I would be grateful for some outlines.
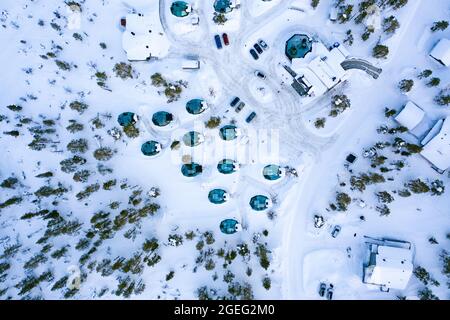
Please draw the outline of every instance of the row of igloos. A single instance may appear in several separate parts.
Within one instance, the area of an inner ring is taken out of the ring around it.
[[[161,110],[154,113],[151,120],[153,125],[161,129],[173,129],[174,125],[176,122],[176,118],[171,112]],[[185,108],[188,113],[192,115],[199,115],[206,111],[209,107],[206,101],[202,99],[191,99],[186,103]],[[138,120],[138,116],[132,112],[125,112],[119,115],[118,120],[119,124],[124,127],[135,124]]]

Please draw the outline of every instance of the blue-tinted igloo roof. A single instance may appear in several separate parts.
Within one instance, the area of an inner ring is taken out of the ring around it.
[[[205,101],[201,99],[192,99],[186,103],[186,109],[188,113],[195,115],[200,114],[206,110],[207,109],[207,105]]]
[[[184,176],[189,177],[194,177],[202,173],[202,167],[200,164],[194,163],[189,163],[187,164],[183,164],[181,168],[181,171]]]
[[[124,112],[119,115],[117,120],[120,126],[125,126],[131,125],[137,122],[136,121],[137,116],[132,112]]]
[[[173,116],[171,113],[164,111],[159,111],[155,113],[154,113],[152,117],[152,121],[154,125],[161,127],[166,126],[172,122],[173,120]]]
[[[151,140],[142,144],[141,148],[141,152],[146,156],[153,156],[158,154],[161,150],[161,145],[160,143],[156,141]]]
[[[227,13],[233,10],[231,6],[232,4],[231,0],[216,0],[214,3],[214,8],[217,13]]]
[[[233,125],[226,125],[219,129],[219,134],[222,139],[227,141],[232,140],[237,138],[237,127]]]
[[[272,165],[268,165],[263,168],[263,175],[265,179],[270,180],[276,180],[280,178],[282,174],[281,168],[280,166],[271,164]]]
[[[237,165],[235,161],[228,159],[224,159],[220,161],[217,166],[218,171],[223,174],[230,174],[236,171],[236,167]]]
[[[221,189],[214,189],[210,191],[208,195],[208,198],[211,203],[217,204],[221,204],[227,201],[226,196],[227,196],[227,192],[225,190]]]
[[[257,195],[251,198],[249,203],[253,210],[260,211],[267,209],[269,205],[269,199],[267,196],[261,195]]]
[[[183,137],[183,141],[185,145],[192,147],[199,145],[203,141],[203,137],[199,132],[193,131],[188,131]]]
[[[236,233],[239,229],[239,222],[233,219],[224,219],[220,224],[220,229],[222,233],[227,234],[232,234]]]

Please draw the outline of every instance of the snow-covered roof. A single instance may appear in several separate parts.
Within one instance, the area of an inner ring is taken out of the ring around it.
[[[412,250],[398,247],[383,246],[379,245],[378,248],[378,253],[376,256],[375,264],[372,272],[369,278],[367,279],[369,283],[380,285],[390,288],[402,290],[406,287],[413,271],[412,256]]]
[[[450,66],[450,40],[445,38],[442,38],[432,50],[430,54],[433,58],[437,60],[441,63],[446,66]]]
[[[128,60],[145,60],[151,57],[155,57],[160,58],[166,56],[170,47],[170,43],[164,32],[160,22],[158,11],[155,10],[145,15],[143,14],[128,14],[126,17],[126,30],[123,34],[122,41],[122,45],[127,54]]]
[[[412,130],[422,121],[425,116],[425,112],[413,102],[409,101],[402,110],[395,118],[395,120],[405,127],[409,129],[407,130]]]
[[[296,58],[292,59],[291,68],[298,74],[304,76],[304,81],[309,85],[311,84],[313,87],[310,92],[311,95],[318,95],[322,94],[333,87],[342,80],[346,73],[341,64],[345,59],[345,49],[341,50],[338,48],[333,48],[330,52],[323,44],[319,43],[315,46],[319,48],[315,51],[320,54],[311,60],[312,61],[307,62],[302,58]]]
[[[429,142],[425,145],[421,153],[422,156],[432,163],[435,167],[441,171],[444,171],[450,168],[450,117],[447,117],[444,121],[441,129],[439,133]]]
[[[323,94],[327,91],[327,87],[325,85],[315,74],[310,68],[302,68],[295,71],[297,72],[299,76],[303,76],[302,80],[307,86],[311,86],[312,87],[308,93],[309,95],[314,96],[319,96]]]

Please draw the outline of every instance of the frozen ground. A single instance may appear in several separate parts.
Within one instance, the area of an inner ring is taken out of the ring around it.
[[[1,42],[7,44],[0,54],[3,65],[0,101],[1,133],[0,182],[12,177],[18,180],[13,186],[0,188],[0,204],[16,197],[17,202],[0,208],[0,298],[21,299],[97,298],[170,299],[219,298],[294,299],[318,299],[317,288],[321,281],[335,284],[335,299],[394,299],[399,296],[416,297],[425,285],[413,276],[406,290],[385,293],[361,283],[365,236],[395,238],[412,242],[415,250],[414,265],[424,267],[441,285],[426,285],[441,299],[449,299],[448,281],[439,254],[449,249],[450,205],[448,172],[438,175],[420,155],[402,156],[386,150],[385,183],[370,186],[363,192],[350,189],[350,176],[367,171],[380,172],[380,166],[372,168],[369,160],[362,157],[362,151],[380,141],[393,141],[394,135],[376,133],[381,125],[396,127],[394,120],[385,118],[384,107],[399,110],[410,98],[423,108],[432,120],[450,115],[448,106],[437,106],[432,99],[449,85],[450,75],[447,69],[429,58],[428,53],[439,38],[450,37],[450,30],[429,32],[432,22],[447,19],[450,5],[444,1],[411,0],[397,11],[389,7],[382,12],[384,18],[394,14],[401,25],[393,36],[378,31],[366,41],[361,40],[364,24],[330,22],[328,17],[333,1],[322,0],[314,10],[308,0],[241,1],[241,6],[225,16],[229,20],[220,26],[212,21],[214,10],[210,0],[189,1],[201,23],[193,27],[190,17],[176,18],[170,12],[171,0],[78,1],[82,11],[77,15],[62,1],[3,0],[1,4]],[[314,101],[300,98],[279,76],[280,63],[285,63],[284,42],[295,32],[305,32],[328,44],[344,41],[348,29],[353,30],[354,44],[346,44],[351,57],[362,58],[383,70],[378,80],[359,70],[350,70],[346,81]],[[149,6],[158,8],[163,28],[172,44],[168,58],[132,63],[133,76],[123,80],[113,71],[116,64],[127,60],[121,45],[120,19],[133,9],[144,12]],[[439,178],[447,189],[442,195],[414,194],[405,198],[396,194],[408,181],[418,178],[429,183]],[[138,114],[139,137],[114,139],[106,131],[118,126],[116,117],[127,110]],[[75,153],[88,161],[69,173],[62,171],[60,162],[75,155],[65,148],[72,139],[87,139],[89,150]],[[161,87],[152,86],[151,76],[158,72],[169,82],[181,80],[187,84],[178,100],[169,103]],[[234,122],[243,133],[236,141],[221,141],[217,129],[204,127],[210,116],[220,117],[222,125]],[[288,175],[275,183],[262,178],[262,167],[272,163],[297,169],[298,177]],[[180,175],[181,155],[190,154],[205,167],[202,175],[191,179]],[[171,144],[192,129],[201,133],[206,140],[199,146],[171,150]],[[328,117],[332,95],[347,94],[352,106],[338,117]],[[149,124],[153,112],[170,111],[176,119],[169,129],[161,130]],[[216,164],[226,155],[240,161],[240,170],[228,176],[217,173]],[[336,191],[348,193],[353,200],[345,213],[330,210]],[[376,209],[379,205],[375,192],[389,191],[396,199],[389,204],[390,214],[382,217]],[[249,199],[258,193],[273,200],[272,208],[257,213],[249,207]],[[242,222],[243,230],[230,236],[220,233],[219,222],[230,217]],[[151,159],[141,154],[140,147],[147,140],[157,140],[163,145],[162,153]],[[202,97],[210,107],[196,117],[185,110],[187,100]],[[219,206],[208,202],[209,189],[224,188],[231,198]],[[155,213],[127,219],[120,227],[121,216],[140,210],[150,203],[160,206]],[[270,47],[255,62],[247,51],[261,37]],[[199,71],[182,71],[182,61],[187,57],[198,57],[202,65]],[[380,41],[391,49],[386,59],[372,58],[372,48]],[[97,161],[92,152],[103,146],[116,151],[109,161]],[[427,80],[416,76],[427,68],[441,81],[437,87],[426,87]],[[231,44],[217,51],[212,36],[227,31]],[[319,234],[311,225],[314,213],[324,215],[327,224]],[[396,87],[401,79],[414,79],[414,88],[405,95]],[[32,150],[28,145],[38,136],[49,138],[41,151]],[[235,95],[247,104],[238,114],[228,104]],[[66,189],[46,197],[34,193],[44,186]],[[358,161],[348,171],[343,162],[349,151],[358,155]],[[87,110],[78,113],[69,106],[75,100],[88,104]],[[76,194],[97,183],[100,189],[81,199]],[[67,288],[67,278],[81,277],[81,285],[75,289]],[[66,128],[74,119],[85,128],[72,134]],[[91,219],[101,212],[109,213],[100,227]],[[90,173],[86,180],[76,181],[72,176],[84,169]],[[343,229],[336,239],[330,236],[331,228],[338,223]],[[147,240],[157,239],[157,249],[142,248]],[[326,117],[325,128],[315,128],[314,120]],[[53,218],[40,210],[57,210],[62,218]],[[249,125],[244,120],[252,110],[258,115]],[[154,199],[148,193],[155,186],[162,194]],[[97,85],[101,71],[107,75],[104,86]],[[409,143],[418,143],[406,132],[400,136]],[[396,171],[392,161],[402,161],[405,167]],[[255,70],[261,70],[268,79],[256,79]],[[107,191],[103,185],[115,179],[117,184]],[[101,232],[112,228],[112,235],[102,238]],[[54,228],[60,233],[42,240]],[[364,209],[356,204],[360,198],[368,205]],[[354,4],[354,14],[360,1],[345,1]],[[20,105],[22,110],[11,110],[10,105]],[[53,176],[35,177],[49,171]],[[17,130],[17,137],[4,133]],[[70,222],[79,224],[69,231]],[[37,213],[26,218],[25,213]]]

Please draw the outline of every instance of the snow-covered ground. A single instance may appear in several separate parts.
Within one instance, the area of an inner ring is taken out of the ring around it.
[[[408,132],[383,133],[379,126],[398,127],[393,118],[385,117],[385,108],[399,111],[409,99],[418,104],[432,121],[450,116],[449,106],[438,106],[433,99],[442,91],[449,96],[450,70],[427,56],[438,39],[450,37],[450,29],[429,31],[434,22],[447,19],[450,5],[444,1],[411,0],[398,10],[386,5],[381,11],[383,19],[394,15],[400,24],[394,35],[376,29],[366,42],[360,39],[366,25],[354,23],[360,0],[343,1],[354,6],[350,21],[341,23],[328,20],[334,1],[323,0],[313,9],[310,0],[248,0],[224,15],[227,21],[222,24],[215,23],[213,1],[189,1],[193,12],[181,19],[171,14],[169,0],[86,1],[51,1],[3,0],[0,7],[3,74],[0,80],[0,129],[0,186],[0,298],[91,299],[204,299],[320,299],[317,291],[320,283],[334,284],[334,299],[376,299],[415,298],[427,286],[439,299],[449,299],[448,269],[445,275],[442,253],[449,248],[450,206],[448,171],[439,175],[420,154],[398,154],[391,145],[377,151],[387,158],[375,165],[362,152],[380,141],[392,143],[397,136],[411,144],[420,143]],[[329,46],[336,42],[346,46],[351,58],[359,58],[382,70],[378,80],[360,70],[347,70],[346,79],[321,97],[302,98],[280,77],[281,64],[290,64],[285,54],[285,41],[296,33],[305,33]],[[365,236],[410,241],[414,249],[414,267],[423,267],[438,284],[413,276],[405,290],[384,292],[362,283],[363,263],[366,255]],[[130,13],[159,11],[160,23],[171,45],[167,58],[128,62],[121,43],[120,19]],[[438,196],[429,191],[400,197],[410,181],[419,178],[430,187],[439,179],[445,192]],[[383,181],[358,192],[350,180],[368,171],[382,175]],[[124,112],[136,113],[138,134],[128,136],[115,120]],[[275,181],[266,180],[261,173],[268,163],[296,170]],[[347,95],[352,106],[336,116],[330,116],[331,100],[336,95]],[[200,175],[189,178],[181,174],[182,159],[190,158],[204,167]],[[175,119],[168,127],[153,126],[151,117],[157,111],[171,112]],[[143,156],[140,145],[151,139],[161,143],[162,151],[154,157]],[[236,160],[241,168],[228,176],[218,172],[216,165],[223,159]],[[218,129],[227,124],[235,124],[241,133],[236,140],[223,141]],[[221,233],[219,226],[224,219],[236,219],[244,229],[231,235]],[[230,197],[224,204],[213,204],[207,199],[210,189],[223,188]],[[203,99],[209,107],[197,116],[186,111],[186,104],[190,99]],[[271,199],[269,209],[253,211],[248,201],[257,194]],[[190,131],[199,132],[205,141],[194,147],[183,145],[183,135]],[[269,45],[256,61],[248,52],[260,38]],[[380,42],[391,49],[385,60],[372,57],[372,48]],[[344,193],[351,199],[344,210],[332,210],[337,192]],[[230,43],[217,50],[213,36],[227,32]],[[403,94],[397,86],[402,79],[414,79],[413,89]],[[185,59],[200,60],[200,70],[182,70]],[[246,106],[238,113],[228,104],[237,95]],[[313,215],[323,215],[326,224],[319,229],[313,227]],[[173,86],[179,86],[183,92],[173,100],[165,94]],[[345,167],[345,157],[351,152],[359,157],[353,165]],[[169,85],[156,87],[153,75],[160,74]],[[387,191],[393,199],[383,204],[376,193]],[[111,158],[99,159],[101,147],[113,151]],[[213,128],[205,125],[211,117],[220,118],[220,125]],[[75,139],[84,139],[87,147],[72,147]],[[335,239],[330,234],[336,224],[343,229]],[[417,76],[428,68],[433,75],[421,79]],[[437,86],[426,85],[431,78],[440,78]],[[122,134],[117,140],[109,133],[112,128]],[[252,111],[258,115],[248,124],[245,120]],[[353,31],[353,44],[348,42],[347,30]],[[263,71],[267,79],[259,79],[254,71]],[[379,215],[384,204],[389,210],[388,215]],[[316,119],[324,119],[323,127],[317,126]],[[70,279],[81,281],[73,287]],[[156,187],[161,195],[151,194]],[[190,18],[199,17],[198,25]],[[68,166],[68,159],[78,163]],[[122,78],[117,67],[124,69]]]

